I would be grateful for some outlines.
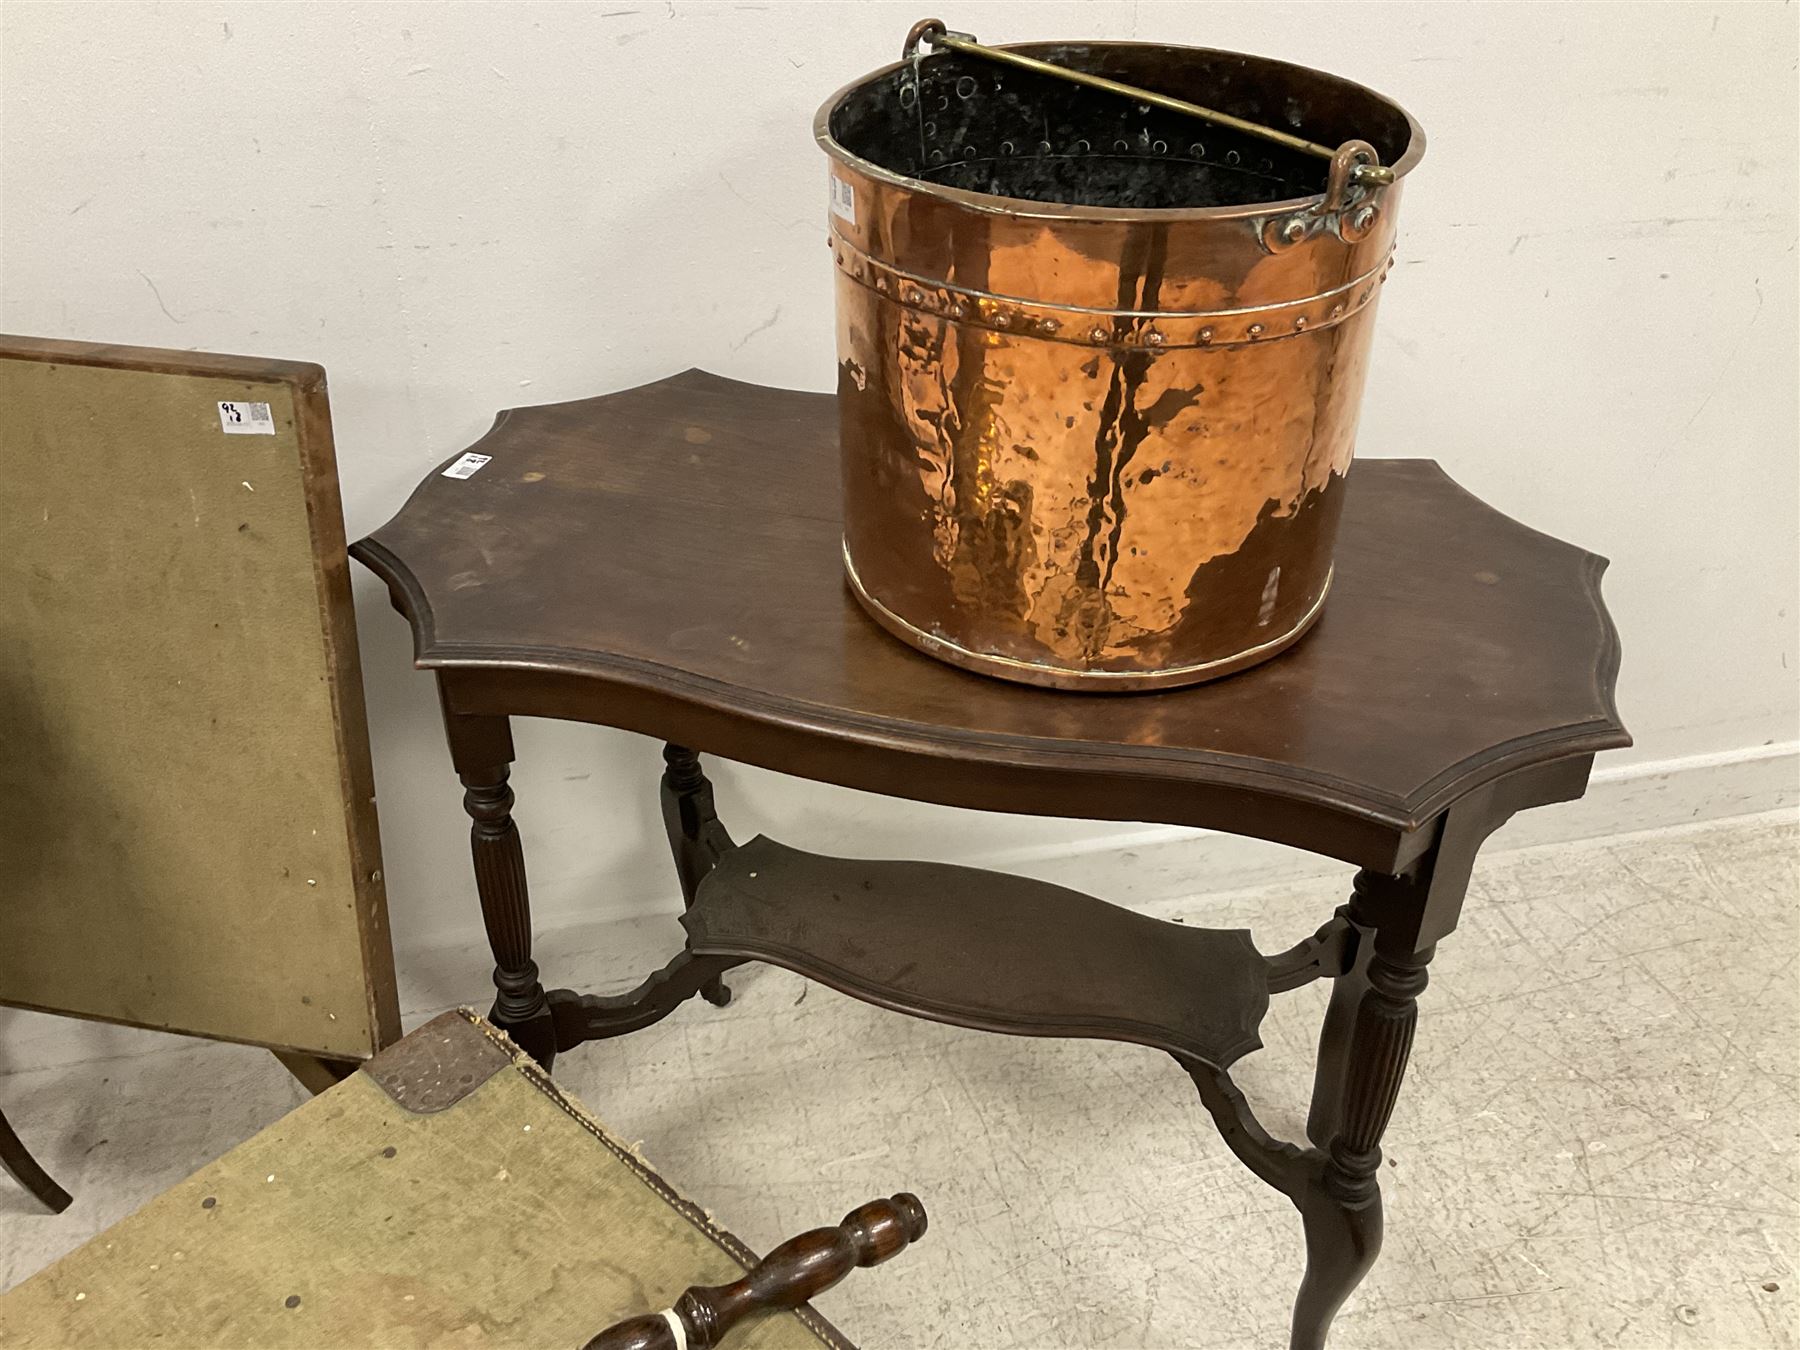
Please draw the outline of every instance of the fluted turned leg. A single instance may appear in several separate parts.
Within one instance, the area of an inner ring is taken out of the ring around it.
[[[465,808],[471,819],[471,851],[485,928],[496,963],[492,978],[498,993],[489,1019],[546,1069],[552,1066],[556,1048],[549,1006],[531,953],[532,937],[525,867],[519,834],[511,814],[514,797],[508,783],[508,766],[503,764],[486,769],[461,772]]]
[[[1324,1153],[1323,1165],[1298,1198],[1306,1233],[1307,1269],[1294,1309],[1291,1350],[1322,1350],[1332,1318],[1373,1265],[1381,1247],[1380,1143],[1392,1114],[1409,1057],[1417,1018],[1417,999],[1426,986],[1431,949],[1411,950],[1408,929],[1384,933],[1370,924],[1386,892],[1409,883],[1372,873],[1359,874],[1348,916],[1358,927],[1360,949],[1351,970],[1336,980],[1323,1032],[1308,1135]]]
[[[699,884],[724,852],[735,846],[717,817],[712,784],[705,776],[696,751],[672,743],[664,746],[665,771],[662,777],[660,795],[663,819],[685,905],[692,906]],[[722,978],[714,978],[701,988],[701,996],[716,1006],[726,1006],[732,994]]]

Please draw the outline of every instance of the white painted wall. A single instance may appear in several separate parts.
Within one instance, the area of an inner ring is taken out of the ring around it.
[[[351,536],[380,525],[428,468],[481,433],[497,407],[591,395],[697,365],[739,378],[825,390],[834,378],[822,157],[809,141],[813,108],[837,86],[891,58],[919,3],[743,4],[610,0],[597,4],[9,4],[0,9],[0,327],[13,332],[314,359],[328,367]],[[998,4],[964,0],[943,16],[992,40],[1087,34],[1233,46],[1317,65],[1372,84],[1413,109],[1433,143],[1409,190],[1362,428],[1365,454],[1432,455],[1503,511],[1613,557],[1607,593],[1626,641],[1621,705],[1640,742],[1607,769],[1633,813],[1596,819],[1595,829],[1764,805],[1792,789],[1793,763],[1769,755],[1796,736],[1796,19],[1793,5]],[[666,908],[674,895],[654,813],[655,745],[605,731],[521,723],[516,783],[540,916],[552,922],[595,907]],[[476,926],[460,811],[427,677],[410,672],[406,628],[366,575],[357,590],[395,932],[404,948],[452,938]],[[1064,848],[1114,849],[1121,827],[1002,819],[894,803],[727,766],[717,773],[734,828],[830,849],[1017,861],[1062,876],[1082,867]]]

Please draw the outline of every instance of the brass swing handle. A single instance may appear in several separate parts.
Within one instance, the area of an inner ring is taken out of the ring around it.
[[[742,1319],[760,1310],[795,1308],[840,1282],[852,1269],[880,1264],[923,1237],[928,1222],[918,1198],[903,1192],[888,1199],[872,1201],[849,1213],[837,1227],[816,1229],[781,1244],[738,1281],[725,1286],[688,1288],[667,1312],[635,1317],[610,1327],[586,1343],[582,1350],[711,1350]]]
[[[950,31],[940,19],[927,19],[917,22],[908,33],[902,58],[914,58],[921,42],[935,48],[942,48],[1024,69],[1115,94],[1243,132],[1325,160],[1334,160],[1342,151],[1294,135],[1191,102],[1027,56],[1012,50],[981,45],[971,34]],[[1354,165],[1350,172],[1351,183],[1380,187],[1395,182],[1394,170],[1373,161],[1373,150],[1368,150],[1365,160]]]

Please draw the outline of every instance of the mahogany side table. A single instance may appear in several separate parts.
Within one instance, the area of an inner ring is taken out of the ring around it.
[[[1396,1101],[1434,946],[1455,928],[1478,847],[1513,812],[1581,796],[1596,752],[1630,744],[1612,701],[1620,647],[1598,593],[1604,560],[1517,524],[1459,488],[1430,460],[1362,460],[1350,473],[1333,594],[1314,632],[1287,654],[1223,681],[1169,692],[1094,696],[1003,683],[937,663],[887,636],[859,610],[842,581],[833,397],[763,388],[692,371],[654,384],[589,400],[504,411],[473,453],[425,480],[395,519],[351,550],[387,584],[415,634],[416,666],[436,673],[453,762],[465,788],[478,890],[496,963],[493,1019],[547,1068],[559,1051],[654,1024],[695,993],[725,1003],[724,972],[751,959],[774,963],[893,1010],[993,1032],[1133,1041],[1167,1051],[1184,1070],[1235,1156],[1300,1209],[1308,1254],[1291,1329],[1295,1350],[1321,1348],[1333,1315],[1372,1265],[1381,1242],[1380,1143]],[[975,809],[1201,826],[1274,840],[1356,865],[1352,896],[1311,938],[1266,957],[1243,930],[1209,931],[1161,921],[1047,883],[932,863],[851,861],[810,855],[760,837],[737,846],[720,823],[698,750],[817,780]],[[665,741],[662,806],[686,907],[686,946],[630,994],[603,998],[543,987],[533,960],[524,863],[508,785],[511,715],[568,719],[630,729]],[[1230,1078],[1230,1064],[1253,1049],[1270,995],[1332,978],[1304,1147],[1270,1136]]]

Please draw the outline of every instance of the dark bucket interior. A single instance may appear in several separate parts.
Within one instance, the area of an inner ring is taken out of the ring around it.
[[[902,65],[855,88],[833,108],[828,122],[832,138],[852,154],[896,174],[973,192],[1046,203],[1141,209],[1218,207],[1314,196],[1325,187],[1327,161],[1252,135],[1118,95],[961,53],[944,51]],[[1394,164],[1408,149],[1410,122],[1399,109],[1360,87],[1302,67],[1234,53],[1134,44],[1032,44],[1017,49],[1040,59],[1180,98],[1333,147],[1353,138],[1374,144],[1383,164]]]

